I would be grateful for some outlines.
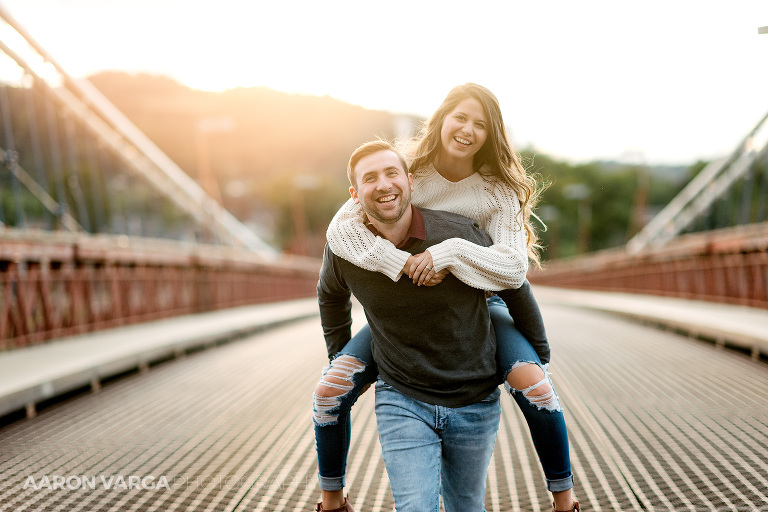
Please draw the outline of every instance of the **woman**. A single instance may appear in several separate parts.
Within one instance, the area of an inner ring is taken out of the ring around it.
[[[525,277],[529,258],[537,263],[536,236],[529,217],[539,194],[535,181],[527,175],[508,139],[497,99],[487,88],[474,84],[465,84],[454,88],[428,122],[416,145],[410,170],[414,177],[412,204],[432,209],[452,211],[474,219],[493,239],[495,245],[486,248],[458,239],[447,240],[416,256],[401,251],[385,239],[376,236],[363,225],[359,215],[359,206],[349,200],[337,214],[328,229],[328,243],[335,254],[365,269],[381,272],[396,281],[405,272],[418,285],[437,285],[448,271],[472,287],[488,290],[519,289],[512,295],[502,291],[510,311],[498,296],[489,298],[489,308],[497,342],[498,364],[507,389],[516,401],[526,419],[553,498],[554,512],[580,510],[572,495],[573,479],[570,467],[567,432],[562,410],[547,373],[548,347],[537,343],[538,352],[520,332],[521,327],[529,328],[533,338],[543,331],[538,310]],[[349,411],[357,398],[378,374],[370,350],[371,332],[365,325],[332,361],[315,390],[314,419],[322,501],[316,510],[352,510],[343,496],[344,478],[350,431]]]

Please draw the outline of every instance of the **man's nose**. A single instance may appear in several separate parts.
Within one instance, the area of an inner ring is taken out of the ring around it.
[[[392,181],[390,178],[386,177],[382,177],[381,179],[377,180],[377,189],[380,190],[390,190],[392,187]]]

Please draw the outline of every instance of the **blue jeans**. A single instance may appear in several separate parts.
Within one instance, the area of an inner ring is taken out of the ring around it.
[[[547,366],[542,366],[539,357],[533,347],[517,330],[505,304],[499,297],[493,296],[487,300],[497,343],[497,364],[506,389],[513,397],[527,422],[533,443],[545,476],[548,490],[552,492],[564,491],[573,488],[573,477],[570,464],[568,435],[564,415],[547,370]],[[547,381],[553,389],[553,397],[546,407],[532,403],[525,395],[526,390],[514,390],[506,382],[507,375],[516,367],[527,363],[533,363],[542,367]]]
[[[339,396],[330,407],[320,404],[316,396],[313,405],[313,415],[315,435],[315,444],[318,457],[318,476],[320,488],[327,491],[341,490],[346,486],[345,473],[351,435],[351,423],[350,412],[352,407],[367,386],[375,382],[378,376],[378,370],[373,359],[371,347],[372,337],[370,328],[366,323],[335,357],[331,365],[324,370],[323,377],[345,355],[352,356],[364,365],[364,369],[352,372],[349,376],[349,390],[344,394]]]
[[[314,408],[315,440],[318,457],[319,487],[326,491],[341,490],[346,486],[345,475],[351,432],[350,410],[366,386],[376,381],[378,372],[371,353],[371,332],[366,324],[360,330],[335,357],[332,366],[344,355],[351,356],[362,363],[362,367],[349,374],[349,389],[334,400],[332,405],[319,404],[316,397]],[[573,477],[571,471],[567,430],[561,407],[550,409],[531,404],[521,391],[511,389],[507,386],[527,422],[547,483],[547,487],[551,492],[563,491],[573,487]],[[542,366],[535,350],[516,328],[503,301],[495,296],[488,300],[489,310],[497,341],[497,364],[499,368],[500,383],[518,363],[533,363]]]
[[[379,379],[375,389],[375,409],[382,452],[397,512],[439,512],[439,495],[442,494],[446,512],[484,510],[487,471],[493,450],[501,413],[498,388],[482,401],[461,408],[451,408],[427,404],[409,397]]]

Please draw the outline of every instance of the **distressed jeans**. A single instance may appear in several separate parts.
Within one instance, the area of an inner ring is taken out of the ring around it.
[[[548,372],[548,365],[542,365],[538,356],[532,345],[517,330],[505,304],[499,297],[495,296],[487,300],[497,342],[497,365],[506,390],[514,399],[527,422],[533,443],[546,479],[547,489],[552,492],[564,491],[573,488],[573,476],[571,470],[567,429],[563,411]],[[542,368],[546,381],[552,389],[551,396],[531,397],[525,396],[537,385],[521,390],[512,389],[506,381],[507,375],[516,368],[532,362]]]
[[[365,324],[360,330],[335,357],[331,366],[340,366],[339,370],[345,375],[347,385],[332,399],[315,397],[313,413],[320,488],[327,491],[340,490],[346,486],[346,465],[351,433],[350,410],[366,386],[376,381],[378,373],[371,351],[371,335],[369,327]],[[514,390],[506,386],[526,419],[549,490],[555,492],[573,488],[573,478],[570,465],[568,436],[564,415],[555,393],[544,406],[532,404],[525,396],[525,390]],[[526,338],[516,329],[504,302],[496,296],[488,300],[490,314],[497,341],[497,364],[499,368],[499,382],[519,364],[534,363],[542,367],[550,384],[546,365],[542,365],[538,355]],[[350,355],[357,363],[338,364]]]
[[[498,388],[482,401],[462,407],[452,408],[428,404],[409,397],[379,379],[375,388],[375,409],[382,452],[397,512],[439,512],[439,495],[443,495],[445,512],[483,511],[488,467],[493,450],[500,419],[500,392]]]
[[[369,327],[366,323],[335,357],[331,365],[324,370],[324,378],[332,366],[345,374],[349,384],[343,389],[344,393],[333,399],[314,397],[313,412],[315,443],[318,459],[318,478],[320,488],[327,491],[342,490],[346,485],[346,466],[351,437],[351,408],[367,386],[375,382],[378,376],[378,370],[373,360],[371,349],[372,334]],[[351,356],[360,363],[340,363],[345,356]]]

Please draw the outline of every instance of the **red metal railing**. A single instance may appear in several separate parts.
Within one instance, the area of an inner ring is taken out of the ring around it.
[[[764,223],[682,236],[662,247],[631,255],[623,249],[610,250],[567,260],[552,261],[544,269],[530,272],[529,279],[533,284],[607,291],[642,293],[737,304],[768,309],[768,223]]]
[[[251,304],[315,296],[320,260],[283,256],[275,261],[268,261],[247,250],[147,240],[133,240],[126,237],[103,237],[42,233],[36,236],[5,231],[0,241],[0,350],[95,330],[168,317]]]
[[[6,230],[0,239],[0,349],[22,346],[68,335],[167,317],[251,304],[314,296],[320,262],[313,259],[283,257],[275,261],[266,261],[247,250],[115,237],[16,233]],[[664,247],[629,256],[624,249],[604,251],[578,258],[549,262],[543,271],[531,271],[529,278],[535,284],[585,289],[652,294],[739,304],[768,309],[768,223],[684,236]]]

